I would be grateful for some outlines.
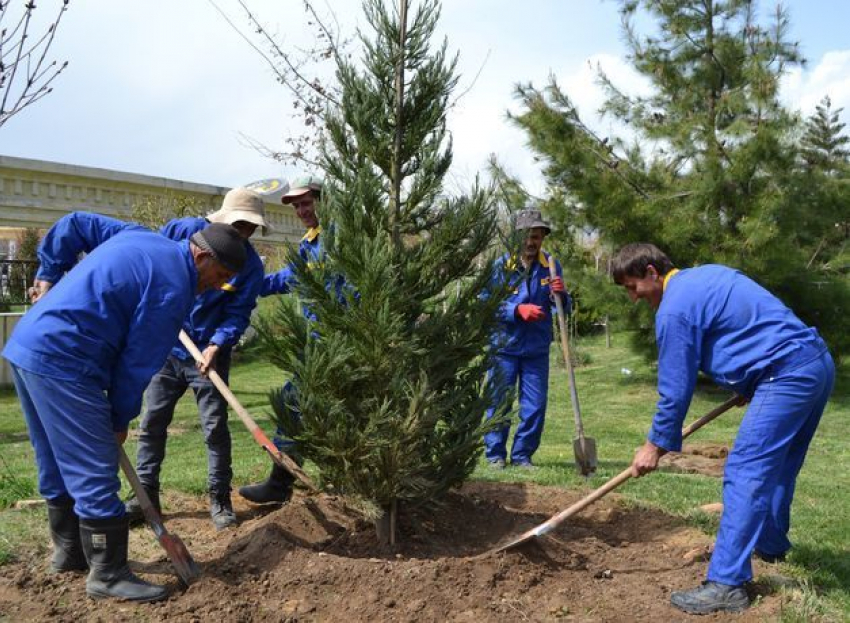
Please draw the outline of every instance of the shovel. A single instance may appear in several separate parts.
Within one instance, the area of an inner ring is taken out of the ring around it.
[[[564,510],[556,514],[546,521],[510,541],[487,552],[483,556],[489,555],[504,551],[551,532],[564,521],[592,504],[631,478],[631,467],[629,467],[581,500]],[[740,404],[741,397],[736,395],[695,421],[683,430],[682,439],[686,438],[694,432],[730,409]]]
[[[214,369],[210,368],[206,374],[233,409],[259,445],[267,451],[273,462],[299,480],[312,492],[318,492],[317,488],[309,477],[293,459],[278,450],[256,423],[247,411],[239,402],[228,386]],[[181,330],[179,336],[180,341],[197,362],[203,362],[203,355],[185,331]]]
[[[575,379],[575,375],[571,357],[562,298],[556,294],[554,298],[557,310],[560,338],[564,358],[568,373],[569,387],[577,437],[573,441],[574,453],[576,464],[581,474],[587,478],[596,472],[597,458],[596,443],[593,438],[585,437]],[[550,281],[558,277],[553,259],[549,261]]]
[[[201,570],[180,538],[176,535],[169,533],[165,527],[161,517],[150,500],[123,447],[119,445],[119,463],[137,498],[147,521],[175,569],[178,576],[184,585],[188,587],[201,576]]]

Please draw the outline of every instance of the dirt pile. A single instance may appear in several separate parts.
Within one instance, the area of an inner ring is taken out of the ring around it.
[[[478,558],[479,554],[540,522],[579,499],[577,492],[528,485],[478,482],[452,495],[438,511],[408,513],[401,516],[401,545],[391,551],[377,547],[371,525],[356,518],[338,498],[297,496],[292,503],[280,509],[257,511],[235,499],[241,525],[236,529],[217,534],[210,523],[205,505],[200,499],[166,497],[168,528],[182,537],[205,573],[203,579],[185,591],[178,588],[170,567],[147,529],[135,529],[131,536],[131,556],[135,570],[151,581],[171,583],[175,593],[162,604],[138,605],[87,600],[84,590],[84,576],[52,576],[47,573],[46,555],[40,555],[0,568],[0,620],[73,621],[371,621],[578,621],[691,620],[668,605],[670,591],[694,586],[702,580],[706,563],[692,553],[711,544],[708,537],[660,512],[624,508],[608,497],[561,526],[552,537],[497,556]],[[778,610],[778,598],[768,595],[736,621],[762,620]]]
[[[659,465],[677,472],[700,474],[713,477],[722,477],[726,458],[728,454],[728,449],[725,445],[705,444],[685,444],[680,453],[669,453],[660,460]]]

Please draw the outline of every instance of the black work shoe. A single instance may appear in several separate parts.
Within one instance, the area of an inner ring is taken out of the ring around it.
[[[739,612],[745,610],[749,605],[749,599],[746,592],[742,586],[731,586],[710,581],[706,581],[700,586],[689,591],[673,592],[671,596],[671,604],[682,611],[692,614],[707,614],[719,611],[728,612]]]
[[[535,470],[536,466],[530,461],[512,461],[512,467],[517,468],[528,470]]]
[[[770,564],[774,564],[778,563],[785,562],[786,558],[786,553],[778,554],[774,555],[765,553],[758,550],[754,550],[753,555],[756,558],[766,563]]]
[[[489,459],[488,462],[489,466],[495,469],[499,469],[500,470],[505,469],[506,465],[505,459],[499,458]]]
[[[294,477],[286,470],[276,464],[273,464],[271,473],[266,481],[257,484],[242,486],[238,491],[240,495],[247,500],[256,504],[286,504],[291,498],[293,489]]]
[[[134,492],[129,499],[125,502],[125,514],[131,527],[141,525],[145,523],[146,519],[140,503]],[[153,506],[159,515],[162,516],[160,498],[158,489],[150,488],[144,485],[144,489]]]
[[[224,493],[212,493],[210,496],[210,514],[217,531],[236,526],[238,522],[232,506],[230,494],[228,491]]]

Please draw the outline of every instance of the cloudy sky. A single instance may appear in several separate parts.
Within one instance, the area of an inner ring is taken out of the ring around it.
[[[0,154],[113,169],[225,186],[236,185],[268,177],[290,178],[298,172],[263,156],[246,144],[245,135],[273,147],[282,147],[286,136],[303,132],[292,114],[292,101],[261,58],[222,17],[216,6],[229,15],[234,24],[249,32],[248,23],[236,0],[72,0],[54,45],[54,57],[71,62],[52,94],[0,128]],[[523,135],[506,121],[506,110],[518,108],[512,94],[516,82],[531,82],[542,87],[553,73],[588,120],[604,131],[605,125],[594,118],[602,97],[594,82],[594,66],[599,63],[627,92],[643,86],[626,65],[616,2],[609,0],[444,0],[440,31],[460,55],[461,91],[467,91],[450,114],[456,156],[451,180],[462,185],[484,167],[491,152],[536,190],[541,182]],[[850,123],[850,3],[845,0],[791,0],[783,3],[791,15],[791,37],[799,42],[809,64],[788,74],[782,96],[790,106],[809,114],[824,95],[829,95],[836,107],[844,106],[843,120]],[[287,48],[304,44],[308,28],[301,0],[244,0]],[[362,21],[359,0],[316,0],[316,6],[324,12],[331,5],[343,32],[349,32]],[[38,12],[47,15],[60,0],[40,0]],[[759,11],[767,15],[776,4],[762,0]]]

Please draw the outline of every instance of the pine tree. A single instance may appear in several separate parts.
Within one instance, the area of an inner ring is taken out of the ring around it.
[[[493,268],[492,260],[482,258],[495,235],[497,219],[491,192],[476,186],[467,196],[452,198],[443,193],[442,182],[453,157],[446,129],[446,113],[455,78],[456,58],[449,57],[445,41],[433,53],[428,46],[440,14],[438,1],[424,0],[410,16],[409,0],[401,0],[394,11],[379,0],[367,0],[363,6],[375,38],[361,36],[364,52],[360,65],[338,58],[341,103],[327,111],[323,157],[326,180],[320,212],[326,256],[322,265],[309,267],[291,252],[298,280],[296,294],[318,319],[305,322],[293,303],[284,299],[271,322],[261,328],[261,343],[274,362],[291,375],[298,399],[279,391],[271,399],[279,424],[298,440],[301,454],[316,464],[323,484],[363,502],[378,520],[379,537],[393,543],[397,504],[415,505],[434,501],[470,476],[480,453],[483,433],[504,420],[481,421],[493,395],[485,379],[491,363],[487,345],[496,325],[496,311],[507,293],[488,290]]]
[[[847,167],[850,162],[850,138],[843,133],[846,124],[842,123],[839,118],[843,108],[832,110],[832,102],[826,95],[816,107],[816,112],[806,122],[804,135],[802,139],[802,157],[811,168],[819,168],[827,173],[833,172]]]
[[[717,262],[739,267],[785,300],[804,320],[818,327],[837,352],[850,346],[842,326],[849,301],[847,286],[827,275],[811,273],[819,268],[810,262],[817,241],[804,226],[812,212],[818,213],[817,196],[801,197],[798,150],[799,119],[779,104],[779,79],[789,66],[801,62],[796,45],[787,41],[788,17],[778,8],[768,27],[757,22],[752,0],[716,2],[705,0],[620,0],[630,64],[653,84],[650,96],[637,96],[622,92],[600,71],[600,80],[608,95],[602,111],[630,131],[631,139],[598,136],[582,120],[569,97],[553,80],[543,91],[525,84],[516,91],[525,108],[514,120],[528,132],[531,145],[545,163],[545,172],[551,187],[569,198],[567,221],[596,230],[604,242],[616,246],[635,241],[653,242],[667,251],[678,266]],[[645,346],[653,342],[650,313],[644,306],[634,306],[629,313],[631,326],[645,328],[637,333]],[[634,18],[645,13],[656,22],[651,35],[638,34]]]

